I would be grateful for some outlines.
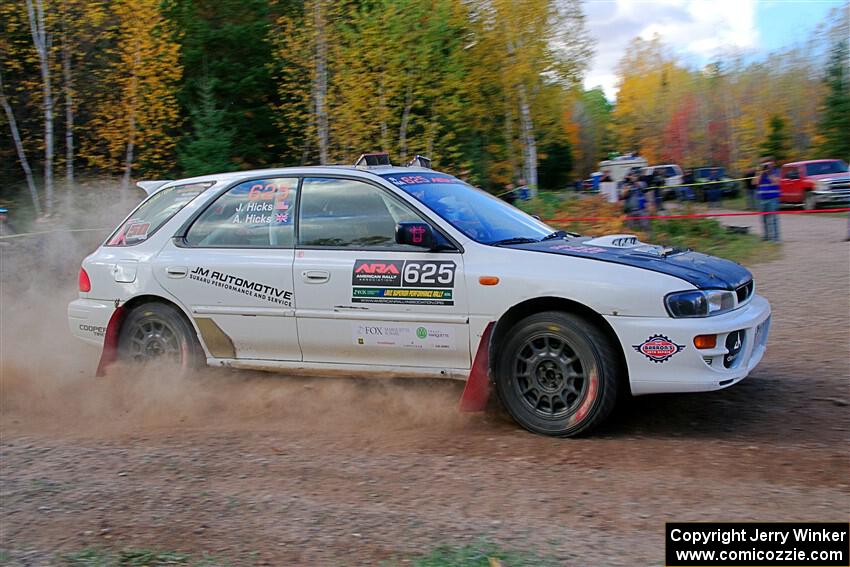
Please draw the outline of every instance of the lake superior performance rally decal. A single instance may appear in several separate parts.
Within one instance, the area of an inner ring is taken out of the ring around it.
[[[352,303],[378,303],[432,305],[454,305],[453,291],[455,278],[456,265],[455,261],[429,260],[356,260],[352,271]]]

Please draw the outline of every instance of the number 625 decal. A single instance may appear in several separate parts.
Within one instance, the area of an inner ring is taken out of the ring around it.
[[[447,288],[454,287],[456,264],[452,261],[411,261],[409,260],[405,262],[402,277],[404,287],[432,287]]]

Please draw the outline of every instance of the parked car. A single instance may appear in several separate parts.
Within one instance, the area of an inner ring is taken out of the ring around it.
[[[656,170],[661,170],[665,178],[665,185],[668,186],[681,185],[683,178],[683,172],[680,166],[675,164],[665,164],[661,165],[656,165],[643,168],[643,174],[647,176],[653,176]]]
[[[848,173],[848,164],[838,159],[822,159],[787,163],[782,166],[780,172],[780,201],[784,204],[803,204],[805,208],[810,210],[825,206],[840,206],[850,204],[850,173]]]
[[[698,185],[694,187],[694,193],[697,199],[704,202],[709,200],[709,192],[712,190],[719,191],[719,198],[734,198],[738,196],[740,187],[739,182],[733,181],[726,173],[723,167],[708,166],[700,167],[694,169],[694,183],[706,183],[712,181],[719,181],[719,182],[700,186]]]
[[[559,231],[453,176],[428,167],[365,166],[303,167],[234,172],[181,180],[139,183],[150,196],[128,215],[98,249],[83,260],[79,275],[79,296],[68,307],[70,330],[79,338],[103,348],[98,374],[115,360],[141,364],[171,362],[180,372],[201,365],[345,376],[452,378],[467,382],[462,403],[481,408],[490,382],[507,410],[520,425],[540,434],[569,436],[588,431],[606,418],[621,393],[697,392],[726,388],[745,378],[761,360],[766,348],[771,309],[766,299],[756,294],[751,272],[737,263],[694,252],[644,244],[632,235],[584,237]]]

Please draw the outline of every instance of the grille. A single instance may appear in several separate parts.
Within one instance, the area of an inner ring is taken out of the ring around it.
[[[838,180],[830,181],[829,186],[830,190],[835,191],[843,192],[850,191],[850,179],[842,179]]]
[[[754,287],[754,283],[751,279],[750,281],[743,285],[739,287],[735,290],[737,298],[738,304],[742,304],[749,299],[752,295]]]

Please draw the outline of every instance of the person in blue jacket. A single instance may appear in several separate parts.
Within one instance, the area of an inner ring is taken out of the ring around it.
[[[764,239],[771,241],[780,242],[778,214],[776,214],[779,209],[780,192],[778,171],[773,162],[773,158],[766,158],[762,164],[758,175],[757,196],[759,201],[760,209],[763,213],[768,213],[763,215],[764,231]]]

